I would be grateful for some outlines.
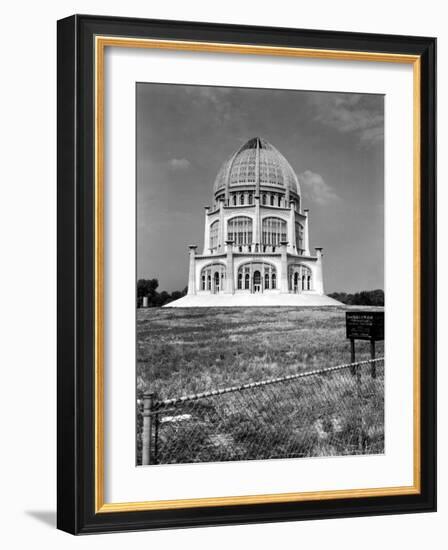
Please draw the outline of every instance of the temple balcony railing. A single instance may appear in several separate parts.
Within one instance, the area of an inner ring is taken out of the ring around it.
[[[281,245],[250,244],[232,244],[231,247],[233,253],[255,253],[280,254],[281,250]],[[219,246],[219,247],[207,250],[208,255],[221,255],[226,253],[226,247]],[[300,256],[306,256],[306,249],[298,249],[294,248],[294,251]]]

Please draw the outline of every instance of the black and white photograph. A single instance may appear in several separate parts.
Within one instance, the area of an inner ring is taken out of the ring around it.
[[[384,454],[384,96],[373,94],[182,85],[138,82],[136,86],[137,251],[137,374],[137,465]]]
[[[448,399],[438,399],[437,385],[448,388],[446,358],[438,342],[448,327],[448,256],[443,253],[448,232],[448,154],[448,131],[442,126],[448,118],[448,30],[443,2],[405,3],[379,0],[369,9],[354,0],[313,2],[184,2],[105,1],[36,3],[28,0],[4,4],[2,34],[2,191],[2,346],[2,537],[5,549],[90,550],[107,541],[108,550],[122,550],[123,545],[160,550],[271,550],[284,545],[315,550],[441,549],[448,521],[448,439],[442,435],[448,424]]]

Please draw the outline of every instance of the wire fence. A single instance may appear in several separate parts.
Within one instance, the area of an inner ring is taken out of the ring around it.
[[[177,398],[158,401],[155,394],[147,393],[138,408],[138,435],[137,460],[138,464],[161,464],[205,462],[360,454],[378,454],[384,452],[384,358],[378,358],[228,388]]]

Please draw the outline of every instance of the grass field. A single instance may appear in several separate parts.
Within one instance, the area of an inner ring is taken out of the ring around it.
[[[371,377],[369,367],[363,367],[363,374],[353,375],[349,368],[319,375],[311,375],[290,381],[183,402],[174,406],[161,404],[158,410],[157,463],[170,463],[236,460],[353,454],[376,454],[384,451],[383,368],[376,379]],[[137,397],[141,403],[144,392],[155,392],[158,401],[326,368],[350,362],[350,345],[345,336],[345,308],[282,308],[139,309],[137,313]],[[137,464],[142,462],[142,410],[139,406],[137,418]],[[358,341],[356,361],[370,358],[370,343]],[[383,341],[377,344],[377,356],[383,356]]]
[[[140,398],[144,391],[155,391],[162,399],[275,377],[285,376],[306,370],[327,367],[351,361],[349,341],[345,337],[345,308],[277,308],[188,308],[184,309],[152,308],[137,310],[137,391]],[[369,358],[369,343],[360,341],[356,343],[357,360]],[[377,342],[377,355],[383,355],[383,342]]]

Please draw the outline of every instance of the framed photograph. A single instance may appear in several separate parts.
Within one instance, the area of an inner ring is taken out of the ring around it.
[[[436,425],[435,66],[436,40],[428,38],[88,16],[72,16],[58,22],[58,527],[72,534],[435,511],[436,507]]]

